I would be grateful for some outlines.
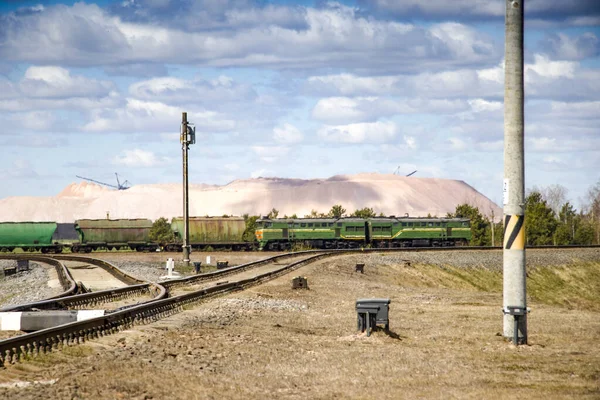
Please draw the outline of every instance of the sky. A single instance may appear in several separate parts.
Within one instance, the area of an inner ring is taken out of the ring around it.
[[[504,0],[365,0],[343,1],[195,0],[138,0],[86,2],[13,0],[0,2],[0,198],[12,196],[54,196],[71,182],[81,182],[77,175],[116,185],[115,173],[132,184],[173,183],[182,182],[182,160],[179,133],[182,111],[196,125],[197,141],[189,150],[189,182],[222,185],[237,179],[268,177],[312,179],[365,172],[389,173],[463,180],[501,206],[503,173]],[[549,1],[525,0],[525,187],[561,185],[568,189],[567,198],[578,206],[590,187],[600,181],[600,2],[596,0]]]

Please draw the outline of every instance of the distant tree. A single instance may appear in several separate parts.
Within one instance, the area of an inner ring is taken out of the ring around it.
[[[376,215],[375,211],[371,208],[366,207],[358,210],[355,210],[351,215],[352,217],[365,218],[369,218],[376,217],[377,213]]]
[[[273,208],[272,209],[267,215],[267,218],[272,219],[277,218],[279,211],[277,209]]]
[[[587,245],[594,244],[594,240],[595,236],[594,228],[590,220],[589,220],[585,214],[581,214],[576,217],[575,231],[574,234],[573,244],[583,245]]]
[[[169,222],[166,218],[162,217],[154,221],[154,222],[150,230],[149,235],[149,239],[154,242],[162,244],[173,242],[175,240],[175,236],[173,231]]]
[[[327,217],[334,218],[340,218],[344,216],[346,212],[346,209],[341,205],[338,204],[333,206],[332,207],[327,216]]]
[[[540,193],[533,191],[525,198],[525,218],[526,240],[528,245],[549,245],[553,244],[553,239],[558,223],[554,216],[554,212],[547,204]]]
[[[573,243],[575,235],[575,220],[577,216],[576,211],[571,204],[568,202],[563,205],[558,214],[558,224],[556,229],[554,235],[553,241],[555,245],[567,245]]]
[[[600,244],[600,179],[596,184],[589,189],[586,197],[588,203],[586,206],[587,211],[586,213],[591,225],[594,232],[594,244]]]
[[[468,218],[470,221],[472,239],[471,237],[470,245],[477,246],[488,246],[491,244],[489,238],[486,234],[486,229],[488,229],[488,223],[484,218],[477,207],[472,206],[468,204],[462,204],[457,206],[454,213],[449,213],[447,217],[454,218]]]
[[[305,215],[304,218],[319,218],[319,216],[323,214],[321,214],[316,210],[312,209],[309,215]]]
[[[259,219],[259,216],[249,216],[249,214],[244,214],[243,216],[245,223],[246,227],[242,237],[244,241],[249,242],[255,241],[256,220]]]

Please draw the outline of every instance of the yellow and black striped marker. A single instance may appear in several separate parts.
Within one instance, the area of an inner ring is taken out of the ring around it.
[[[506,249],[523,250],[525,246],[525,232],[524,215],[505,215],[504,224],[504,248]]]

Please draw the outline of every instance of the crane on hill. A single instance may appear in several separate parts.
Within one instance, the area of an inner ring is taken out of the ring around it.
[[[393,174],[396,175],[400,175],[400,170],[401,166],[398,166],[394,172]],[[418,170],[414,170],[414,171],[404,176],[408,177],[416,173],[417,171]]]
[[[120,190],[125,190],[130,188],[131,184],[126,180],[122,183],[120,181],[117,173],[115,173],[117,183],[116,187],[115,185],[102,182],[89,178],[84,177],[82,176],[76,175],[76,177],[89,181]]]

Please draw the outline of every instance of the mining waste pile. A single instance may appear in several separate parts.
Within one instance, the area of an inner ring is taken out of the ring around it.
[[[385,215],[424,217],[428,215],[442,217],[449,212],[454,212],[457,205],[466,203],[478,207],[482,214],[497,219],[502,215],[502,209],[485,196],[463,181],[446,179],[407,177],[390,174],[365,173],[353,175],[339,175],[326,179],[306,179],[262,178],[237,180],[225,185],[189,184],[190,212],[191,216],[254,215],[266,215],[274,208],[279,211],[279,217],[296,214],[299,218],[309,214],[314,210],[325,213],[335,204],[340,204],[350,213],[357,209],[369,207]],[[0,199],[0,221],[43,221],[72,222],[78,219],[125,218],[148,218],[154,220],[161,217],[170,218],[182,215],[182,183],[136,185],[127,190],[114,190],[89,182],[71,183],[58,195],[50,197],[11,197]]]

